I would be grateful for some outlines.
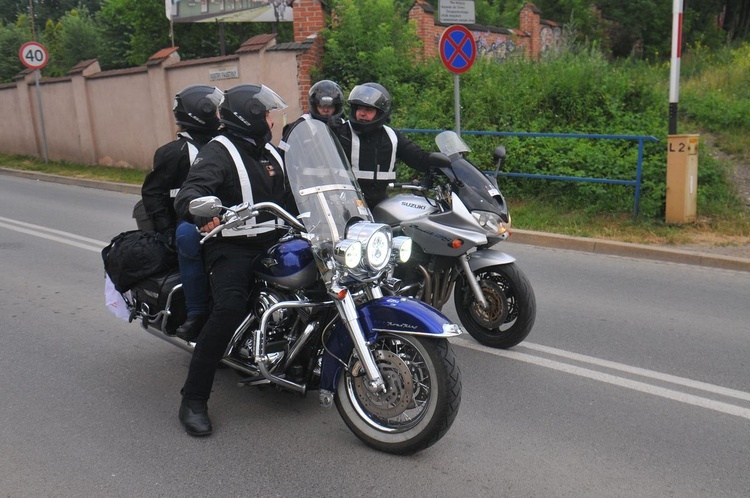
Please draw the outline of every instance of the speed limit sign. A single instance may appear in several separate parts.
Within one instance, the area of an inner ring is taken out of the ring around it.
[[[31,69],[41,69],[46,66],[49,60],[49,56],[47,50],[42,44],[35,42],[27,42],[19,49],[19,56],[22,63],[27,67]]]

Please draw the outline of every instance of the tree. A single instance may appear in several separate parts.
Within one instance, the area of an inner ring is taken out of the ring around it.
[[[330,2],[332,11],[330,24],[323,32],[326,45],[323,62],[323,75],[335,80],[345,88],[350,88],[359,83],[370,81],[378,81],[391,90],[402,82],[407,82],[413,79],[415,74],[414,56],[420,43],[412,24],[406,23],[392,0],[335,0]]]
[[[50,60],[55,62],[55,66],[59,69],[61,74],[66,74],[74,66],[82,61],[98,57],[98,49],[102,44],[101,32],[94,19],[84,6],[78,10],[74,9],[64,14],[56,26],[56,43],[54,52],[50,51]]]
[[[102,27],[106,46],[100,55],[100,65],[106,69],[120,68],[143,64],[158,50],[171,46],[172,42],[169,37],[169,22],[165,15],[163,0],[102,0],[101,10],[97,18]],[[221,55],[221,45],[219,33],[219,23],[199,23],[175,23],[173,27],[175,45],[180,47],[180,54],[183,59],[210,57]],[[250,23],[226,23],[222,26],[224,30],[226,53],[230,53],[239,48],[241,44],[254,35],[269,32],[275,27],[272,23]],[[281,23],[278,29],[278,42],[291,41],[293,36],[291,23]]]
[[[26,68],[20,61],[18,54],[22,44],[32,39],[29,19],[23,15],[18,18],[17,24],[0,25],[0,82],[10,82],[20,72]]]

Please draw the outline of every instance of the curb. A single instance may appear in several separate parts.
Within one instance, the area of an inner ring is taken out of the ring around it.
[[[55,183],[93,188],[130,194],[140,195],[141,191],[141,187],[137,185],[123,183],[109,182],[81,178],[69,177],[58,175],[37,172],[18,170],[2,167],[0,167],[0,174],[30,179]]]
[[[606,255],[611,255],[685,264],[731,270],[750,272],[750,259],[733,257],[646,245],[538,232],[518,229],[512,229],[508,242]],[[129,184],[109,182],[18,170],[0,167],[0,174],[51,182],[106,190],[130,194],[140,195],[141,186]]]
[[[588,238],[512,229],[509,242],[552,248],[572,250],[600,254],[639,258],[717,268],[750,272],[750,259],[696,252],[639,244]]]

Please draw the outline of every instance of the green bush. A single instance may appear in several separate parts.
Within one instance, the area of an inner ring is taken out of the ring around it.
[[[650,219],[663,216],[665,204],[668,118],[669,66],[632,60],[609,62],[595,49],[582,47],[573,52],[553,54],[536,63],[517,56],[499,63],[488,59],[477,60],[471,70],[460,76],[461,130],[484,131],[653,136],[660,142],[644,144],[639,214]],[[363,43],[360,30],[327,31],[327,60],[323,76],[343,82],[346,89],[365,81],[380,81],[391,91],[394,101],[393,126],[401,129],[454,129],[454,77],[438,59],[422,64],[415,63],[410,30],[391,30],[384,21],[371,43]],[[482,169],[493,172],[492,151],[501,143],[507,148],[506,172],[623,180],[636,180],[638,142],[625,140],[480,136],[462,135],[472,150],[470,159]],[[750,127],[750,45],[724,51],[709,51],[698,45],[687,58],[680,112],[692,118],[695,127],[712,131]],[[499,180],[505,194],[514,198],[538,198],[572,209],[609,213],[631,212],[635,195],[635,187],[598,183],[504,177]],[[715,209],[732,203],[725,165],[700,157],[698,210]],[[396,16],[396,11],[381,1],[337,0],[342,3],[370,9],[382,20]],[[434,135],[412,133],[409,137],[428,150],[435,150]],[[400,180],[412,178],[416,174],[404,167]],[[400,42],[387,51],[388,39]]]

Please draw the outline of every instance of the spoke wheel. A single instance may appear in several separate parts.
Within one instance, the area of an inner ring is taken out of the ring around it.
[[[383,451],[399,454],[408,454],[431,446],[446,433],[456,416],[460,402],[460,373],[451,347],[447,340],[392,334],[382,334],[372,346],[373,355],[386,387],[385,392],[376,392],[368,386],[367,378],[358,359],[352,355],[347,371],[343,372],[339,380],[336,399],[337,409],[349,428],[361,439],[369,445]]]

